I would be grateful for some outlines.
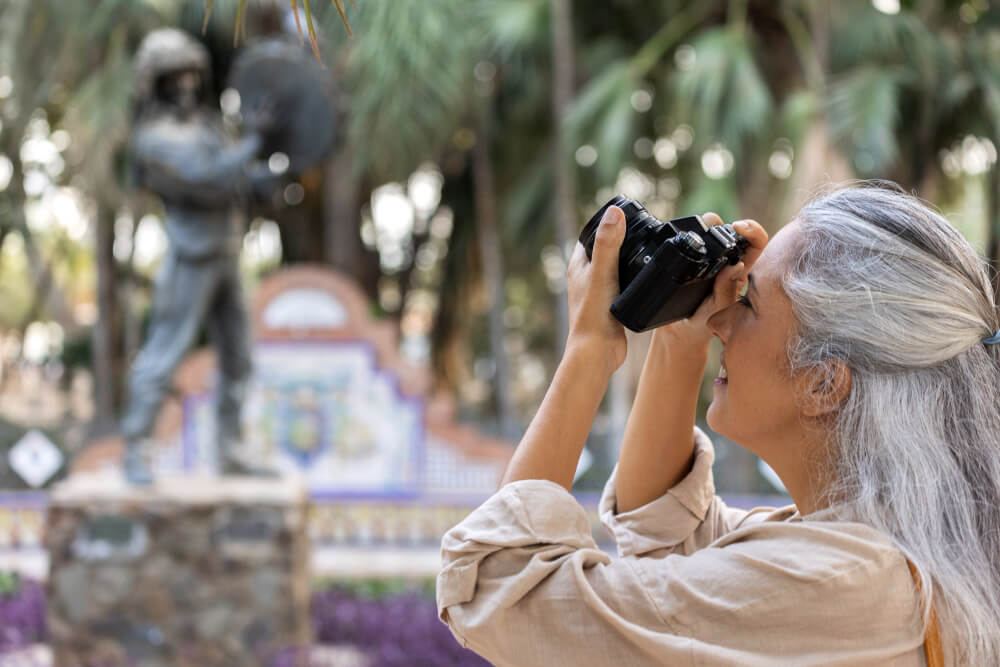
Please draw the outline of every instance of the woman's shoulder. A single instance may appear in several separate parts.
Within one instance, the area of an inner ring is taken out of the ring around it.
[[[884,577],[889,571],[895,575],[908,575],[905,557],[889,537],[873,527],[860,522],[835,519],[832,513],[823,512],[802,516],[793,504],[782,508],[762,508],[750,511],[735,529],[720,537],[708,546],[716,551],[714,556],[767,564],[769,570],[780,576],[789,576],[805,580],[842,579],[864,580],[873,577]]]
[[[666,623],[709,645],[733,646],[734,642],[752,652],[769,641],[789,655],[804,655],[830,640],[831,657],[846,647],[870,647],[871,636],[884,637],[887,655],[904,655],[919,648],[922,629],[918,596],[903,555],[887,536],[869,526],[851,521],[821,521],[799,516],[794,507],[757,512],[751,521],[687,556],[670,555],[660,559],[635,559],[630,563],[654,598]],[[780,635],[771,634],[775,628],[783,629]],[[859,658],[858,663],[872,663]]]

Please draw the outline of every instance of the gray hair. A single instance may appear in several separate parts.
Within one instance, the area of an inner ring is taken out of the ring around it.
[[[824,471],[827,499],[840,519],[862,522],[886,534],[916,566],[925,585],[925,619],[932,603],[940,621],[942,641],[957,664],[1000,665],[1000,345],[984,345],[983,339],[1000,329],[1000,322],[988,265],[950,223],[916,198],[880,183],[860,183],[819,196],[806,204],[797,216],[802,230],[800,252],[788,268],[783,285],[799,325],[788,350],[792,373],[825,367],[839,359],[852,371],[852,389],[833,418],[828,467]]]

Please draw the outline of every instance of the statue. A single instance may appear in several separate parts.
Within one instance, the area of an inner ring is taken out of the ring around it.
[[[217,352],[219,376],[216,392],[217,435],[221,474],[264,475],[274,474],[248,460],[241,448],[240,412],[251,369],[250,323],[241,288],[238,263],[245,227],[245,209],[254,193],[273,191],[276,182],[267,167],[254,161],[262,152],[264,128],[272,122],[265,103],[243,112],[245,135],[236,142],[226,134],[220,114],[201,101],[210,81],[210,60],[206,48],[187,33],[174,29],[159,29],[146,36],[137,51],[135,66],[136,121],[131,143],[139,184],[163,198],[166,214],[165,227],[170,246],[156,284],[149,334],[131,369],[129,381],[130,398],[120,426],[126,443],[123,467],[126,479],[133,484],[149,484],[154,480],[144,448],[176,368],[205,324]]]

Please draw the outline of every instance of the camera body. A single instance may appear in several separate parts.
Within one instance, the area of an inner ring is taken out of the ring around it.
[[[729,225],[707,226],[699,216],[688,216],[664,222],[652,216],[640,203],[619,194],[603,205],[584,227],[579,238],[590,260],[600,220],[609,206],[618,206],[625,214],[626,232],[619,254],[619,285],[621,293],[611,306],[611,313],[624,325],[637,333],[691,316],[701,303],[713,291],[714,278],[725,265],[738,263],[750,243]]]

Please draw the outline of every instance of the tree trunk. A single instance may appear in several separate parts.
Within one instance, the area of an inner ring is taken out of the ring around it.
[[[113,252],[115,211],[104,203],[99,203],[96,224],[96,239],[97,299],[98,317],[92,332],[92,346],[96,411],[95,420],[98,431],[102,431],[114,424],[116,407],[118,400],[118,384],[120,376],[120,362],[115,352],[116,343],[118,339],[119,307],[115,286],[116,282],[116,272]]]
[[[570,161],[570,148],[564,128],[564,119],[572,98],[574,73],[572,20],[571,0],[551,0],[553,82],[552,97],[553,128],[555,133],[554,170],[555,194],[555,238],[560,250],[568,261],[568,251],[572,248],[578,232],[575,188],[573,167]],[[557,329],[556,354],[560,359],[568,333],[569,321],[567,295],[564,288],[556,296]]]
[[[364,247],[360,234],[360,216],[361,204],[369,198],[368,191],[353,167],[353,156],[341,146],[331,158],[325,171],[324,181],[323,214],[325,230],[325,261],[335,269],[354,279],[371,299],[377,299],[377,286],[380,275],[377,254]]]
[[[487,296],[490,347],[496,367],[494,377],[494,394],[501,434],[507,439],[515,439],[517,432],[510,383],[510,365],[505,346],[505,329],[503,314],[505,306],[504,289],[504,273],[500,239],[497,228],[496,196],[494,189],[494,176],[490,150],[491,130],[490,123],[492,96],[481,99],[481,105],[478,136],[473,151],[473,170],[478,244],[484,285]]]

